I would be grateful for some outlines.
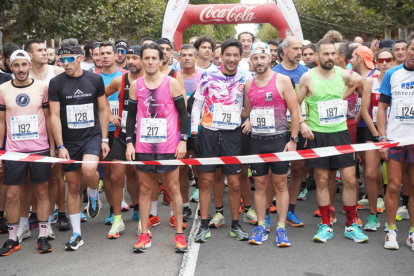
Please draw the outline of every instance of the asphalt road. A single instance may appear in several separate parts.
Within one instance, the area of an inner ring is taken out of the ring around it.
[[[132,211],[122,214],[127,228],[118,240],[107,240],[106,235],[110,228],[102,223],[108,212],[103,193],[104,207],[99,217],[82,224],[82,236],[86,244],[74,252],[64,252],[64,245],[70,237],[71,232],[59,232],[55,229],[57,239],[51,242],[54,252],[41,256],[36,250],[37,230],[32,231],[32,237],[23,241],[21,250],[7,257],[0,258],[0,275],[89,275],[180,275],[267,275],[304,275],[308,276],[331,275],[414,275],[413,261],[414,253],[404,244],[409,227],[408,220],[397,223],[400,230],[399,240],[400,250],[390,251],[383,249],[385,214],[380,215],[381,231],[367,233],[370,239],[368,243],[358,244],[343,237],[345,216],[337,213],[338,221],[334,227],[334,238],[325,244],[313,243],[312,238],[317,230],[318,218],[313,217],[313,213],[316,209],[315,192],[311,191],[308,195],[308,200],[298,204],[296,212],[305,223],[303,228],[286,227],[292,246],[288,248],[276,248],[274,231],[277,221],[277,214],[271,214],[272,226],[269,240],[259,246],[250,245],[246,242],[240,242],[229,236],[230,218],[226,192],[225,217],[228,223],[220,228],[212,230],[212,236],[207,243],[193,246],[183,262],[183,255],[174,253],[173,245],[174,231],[168,224],[169,214],[169,207],[162,205],[160,196],[159,212],[161,224],[152,229],[153,235],[152,247],[143,254],[134,254],[131,249],[137,238],[135,221],[131,220]],[[340,194],[337,194],[336,209],[341,210]],[[242,222],[245,231],[250,231],[255,227]],[[360,215],[364,223],[369,211],[362,211]],[[190,221],[185,232],[187,237],[193,225]],[[196,270],[191,270],[191,263],[188,259],[190,254]],[[7,239],[7,235],[0,235],[1,244]],[[193,214],[197,205],[192,203]]]

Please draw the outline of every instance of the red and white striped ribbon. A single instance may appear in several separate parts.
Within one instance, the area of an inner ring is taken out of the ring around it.
[[[189,159],[171,160],[143,161],[81,161],[69,160],[58,158],[42,156],[38,155],[6,151],[0,151],[0,160],[31,162],[62,163],[70,164],[71,163],[93,163],[116,164],[147,165],[215,165],[238,164],[244,164],[288,161],[303,160],[344,154],[372,150],[377,150],[382,148],[386,148],[410,145],[414,144],[414,138],[388,142],[366,143],[326,147],[286,152],[273,153],[239,156],[233,156]]]

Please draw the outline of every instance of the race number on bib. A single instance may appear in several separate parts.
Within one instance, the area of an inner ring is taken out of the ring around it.
[[[410,101],[409,99],[400,99],[393,101],[393,102],[395,110],[395,117],[396,121],[400,123],[413,124],[414,122],[414,101]]]
[[[361,107],[362,98],[358,98],[357,101],[356,105],[355,106],[355,115],[357,115]]]
[[[305,101],[303,101],[301,105],[302,115],[302,119],[305,120],[306,118],[306,114]],[[288,108],[286,113],[287,121],[290,122],[291,122],[291,115],[289,110]]]
[[[275,133],[275,124],[274,111],[273,107],[269,107],[271,108],[261,109],[254,109],[252,110],[250,115],[252,127],[252,133],[255,134],[270,134]]]
[[[39,139],[38,124],[38,119],[37,115],[27,115],[25,116],[19,116],[11,117],[11,131],[12,139],[13,141],[32,140]]]
[[[119,114],[119,101],[109,101],[110,105],[110,108],[111,112],[114,116],[118,116]]]
[[[93,103],[89,104],[77,105],[68,105],[66,108],[67,112],[67,116],[68,128],[73,129],[81,129],[91,127],[95,126],[94,125],[94,116]]]
[[[142,143],[162,143],[167,141],[167,120],[163,118],[141,118],[140,141]]]
[[[240,125],[241,119],[241,111],[239,107],[234,105],[230,105],[214,104],[214,108],[213,119],[212,127],[214,127],[220,129],[227,129],[231,130],[236,128]]]
[[[321,125],[325,125],[334,124],[346,121],[347,107],[347,101],[345,100],[330,100],[328,101],[322,101],[318,102],[319,121]]]

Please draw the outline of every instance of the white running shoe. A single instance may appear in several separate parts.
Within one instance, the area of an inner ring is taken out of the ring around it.
[[[399,248],[399,246],[397,240],[397,230],[388,230],[388,232],[385,237],[385,239],[384,248],[392,250],[398,250]]]
[[[218,228],[223,225],[225,224],[225,220],[223,215],[219,212],[217,212],[210,221],[209,223],[209,227],[214,228]]]
[[[413,232],[409,232],[408,238],[407,238],[406,242],[407,246],[409,246],[414,253],[414,234]]]
[[[29,228],[29,226],[20,226],[20,224],[17,228],[17,234],[19,242],[20,243],[22,243],[23,240],[29,238],[31,236],[31,232]]]
[[[52,231],[52,227],[48,224],[47,223],[46,233],[46,237],[48,240],[52,240],[56,238],[56,237],[53,230]]]
[[[406,206],[403,205],[403,206],[398,207],[396,215],[396,220],[400,221],[405,219],[408,220],[410,218],[409,215],[408,211],[406,207]]]

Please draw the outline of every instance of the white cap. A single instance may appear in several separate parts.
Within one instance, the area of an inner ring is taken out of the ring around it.
[[[10,59],[10,63],[12,64],[15,59],[20,59],[20,58],[28,60],[30,62],[31,60],[29,55],[26,51],[22,50],[17,50],[13,52]]]
[[[250,50],[250,54],[251,56],[255,54],[262,54],[262,53],[270,55],[270,48],[267,43],[261,42],[255,42],[257,43],[253,43]]]

